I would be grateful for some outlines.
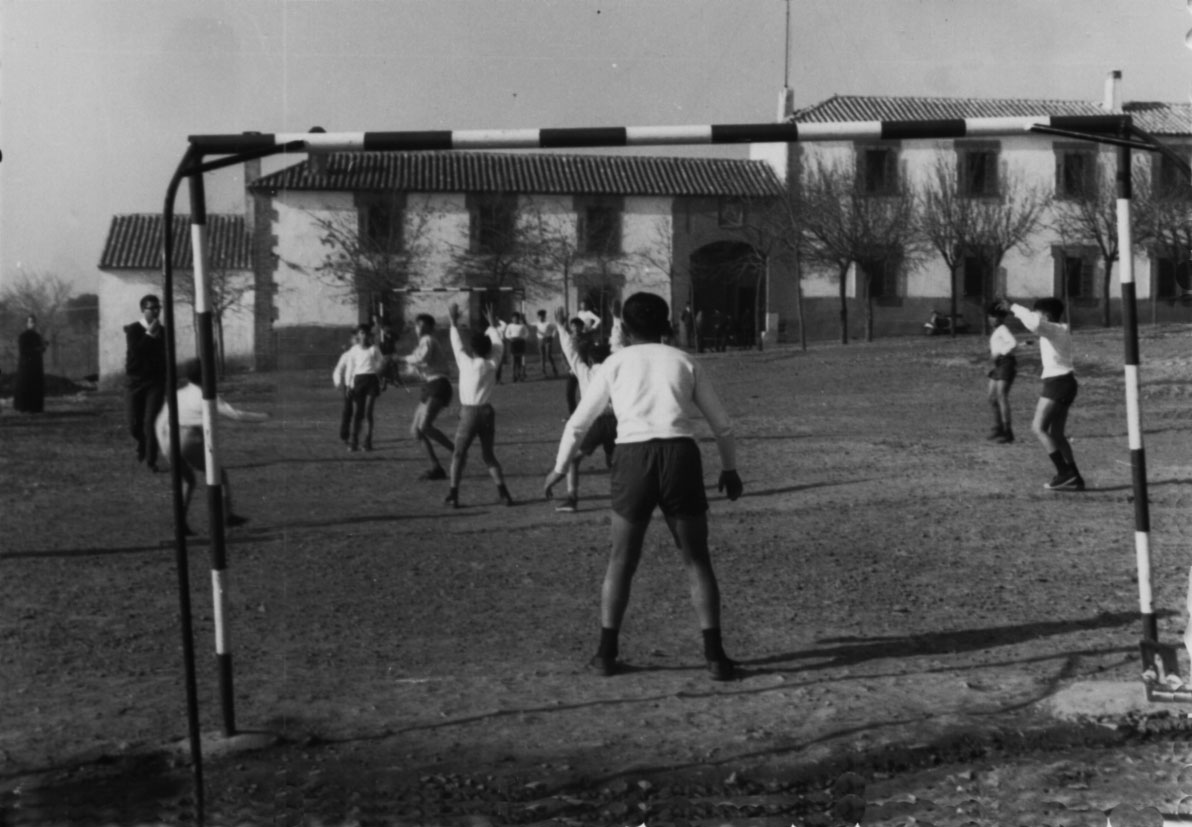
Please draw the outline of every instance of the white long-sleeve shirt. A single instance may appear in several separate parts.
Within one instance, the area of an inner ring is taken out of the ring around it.
[[[1042,368],[1041,378],[1045,379],[1060,376],[1074,372],[1073,346],[1068,325],[1049,321],[1039,313],[1017,304],[1013,304],[1010,309],[1026,328],[1040,336],[1040,356]]]
[[[458,389],[459,401],[461,405],[481,405],[488,404],[496,383],[496,374],[501,361],[504,344],[499,330],[493,327],[487,328],[486,333],[492,343],[492,349],[487,357],[480,357],[469,353],[465,350],[459,329],[453,324],[450,328],[450,338],[459,370]]]
[[[613,354],[594,372],[577,408],[565,426],[556,459],[555,470],[563,474],[577,451],[583,435],[610,402],[618,422],[616,443],[623,444],[695,436],[696,422],[700,414],[707,421],[716,439],[723,470],[736,470],[735,442],[730,421],[709,379],[700,364],[683,351],[664,344],[648,343],[631,345]]]
[[[991,334],[989,343],[991,354],[994,358],[1012,353],[1015,349],[1017,345],[1017,341],[1012,332],[1003,324],[999,324]]]
[[[408,365],[418,371],[422,381],[427,382],[448,376],[449,366],[447,355],[438,341],[428,334],[420,337],[418,344],[414,351],[403,358]]]
[[[177,390],[178,417],[179,429],[202,427],[204,403],[201,386],[189,383]],[[216,401],[216,414],[235,420],[258,421],[266,418],[266,414],[246,411],[237,408],[217,396]],[[168,400],[160,410],[154,424],[156,437],[164,452],[169,450],[169,431],[168,414],[170,406]]]
[[[366,347],[355,344],[342,355],[333,372],[333,383],[336,388],[351,387],[356,375],[377,374],[383,365],[384,357],[377,346],[373,345]]]

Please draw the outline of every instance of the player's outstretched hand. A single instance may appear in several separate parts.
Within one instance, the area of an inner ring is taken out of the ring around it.
[[[730,501],[735,501],[743,494],[743,483],[737,471],[733,470],[727,470],[721,472],[718,483],[718,491],[725,492]]]
[[[459,305],[453,302],[449,307],[449,317],[452,325],[457,325],[462,314]]]
[[[553,486],[565,478],[565,472],[559,472],[553,469],[546,477],[544,485],[544,497],[548,500],[552,499]]]
[[[557,326],[565,328],[568,320],[566,310],[562,307],[557,307],[554,313],[554,316]]]

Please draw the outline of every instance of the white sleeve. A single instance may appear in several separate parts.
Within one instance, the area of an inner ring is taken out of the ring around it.
[[[581,440],[591,426],[609,404],[611,392],[607,371],[596,371],[592,376],[592,380],[582,397],[575,411],[565,425],[556,458],[555,469],[556,473],[565,473],[578,451]]]

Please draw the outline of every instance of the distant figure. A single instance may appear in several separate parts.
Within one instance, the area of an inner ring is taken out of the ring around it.
[[[1009,401],[1009,392],[1016,376],[1016,357],[1014,353],[1017,343],[1016,339],[1005,323],[1008,314],[1005,308],[995,301],[987,310],[988,320],[992,331],[989,342],[993,365],[989,373],[988,400],[993,410],[994,426],[988,438],[1002,444],[1014,442]]]
[[[434,450],[433,443],[437,443],[449,452],[454,452],[454,443],[434,425],[437,414],[451,403],[452,389],[449,378],[449,364],[446,351],[433,335],[436,323],[433,316],[423,313],[416,317],[416,329],[419,339],[416,349],[403,359],[410,369],[418,373],[422,381],[420,401],[413,416],[410,433],[422,445],[432,467],[420,476],[420,480],[441,480],[449,477],[440,463]]]
[[[695,346],[698,353],[704,353],[707,342],[708,334],[707,318],[703,310],[701,309],[695,313]]]
[[[512,365],[512,382],[526,381],[525,356],[529,329],[524,315],[519,312],[512,312],[510,323],[504,327],[502,332],[504,339],[508,342]]]
[[[553,372],[554,378],[558,378],[559,372],[554,360],[554,345],[558,338],[559,329],[554,322],[550,321],[545,310],[540,308],[537,312],[538,321],[535,325],[538,337],[540,363],[543,379],[547,376],[546,367],[548,362]]]
[[[689,301],[685,306],[680,317],[680,341],[681,345],[689,349],[693,347],[694,339],[694,315]]]
[[[18,364],[15,379],[13,406],[16,411],[26,413],[43,413],[45,390],[43,355],[47,347],[36,327],[36,317],[31,314],[27,317],[26,328],[18,337]]]
[[[354,332],[352,346],[342,355],[333,371],[333,385],[344,393],[339,436],[350,452],[359,451],[362,426],[366,426],[363,443],[366,451],[373,451],[374,409],[376,399],[380,392],[380,376],[385,360],[379,349],[372,341],[371,327],[360,323]]]
[[[160,448],[154,433],[154,422],[164,403],[166,384],[166,353],[164,327],[160,322],[161,300],[151,293],[140,300],[142,319],[123,327],[126,338],[126,381],[125,396],[128,427],[131,435],[137,443],[136,454],[138,462],[146,462],[151,471],[156,472]]]

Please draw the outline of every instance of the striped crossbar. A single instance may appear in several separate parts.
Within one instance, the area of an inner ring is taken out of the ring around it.
[[[329,132],[219,135],[190,135],[189,142],[201,155],[267,151],[282,146],[298,146],[304,152],[453,150],[474,149],[546,149],[694,144],[721,144],[866,140],[950,139],[970,137],[993,137],[1025,133],[1038,126],[1095,134],[1117,134],[1129,120],[1129,116],[1050,116],[817,123],[774,123],[748,124],[435,131]]]

